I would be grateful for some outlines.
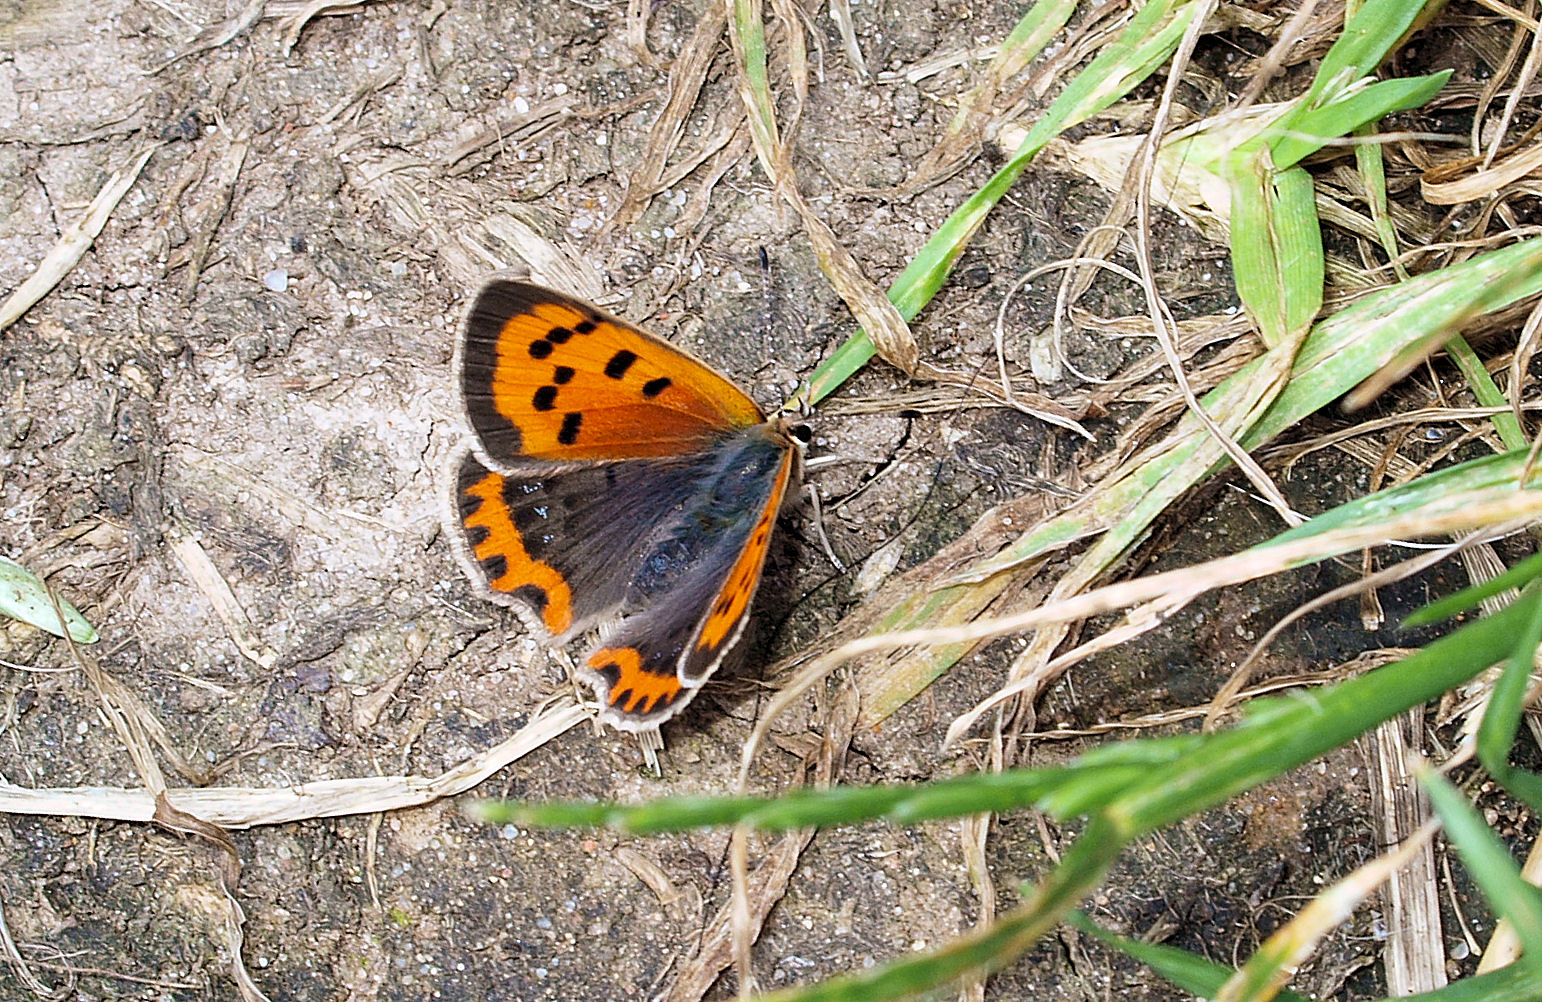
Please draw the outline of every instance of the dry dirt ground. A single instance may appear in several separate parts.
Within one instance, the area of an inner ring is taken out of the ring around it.
[[[457,315],[483,274],[553,250],[572,270],[546,276],[692,347],[774,406],[853,330],[790,212],[780,208],[744,145],[726,47],[719,52],[665,184],[630,221],[614,222],[666,94],[667,72],[707,5],[693,0],[655,3],[640,45],[621,0],[381,0],[302,21],[303,4],[129,0],[0,0],[0,291],[17,286],[114,173],[154,150],[94,247],[51,295],[0,336],[0,545],[61,587],[102,632],[91,654],[164,728],[188,775],[161,756],[170,784],[282,788],[329,778],[438,774],[513,734],[565,680],[564,661],[521,635],[517,618],[477,598],[441,532],[446,460],[466,436],[450,374]],[[233,830],[246,968],[269,999],[646,999],[669,992],[728,895],[724,832],[650,839],[481,826],[450,799],[418,808]],[[834,566],[804,509],[790,517],[743,667],[666,728],[661,777],[648,773],[632,737],[580,726],[501,771],[478,791],[527,798],[639,798],[729,790],[742,741],[763,702],[762,667],[827,630],[875,582],[936,552],[999,498],[1074,480],[1079,455],[1106,446],[1115,422],[1093,421],[1102,443],[1086,443],[1012,411],[956,407],[912,416],[900,374],[875,363],[815,417],[814,470]],[[0,822],[0,898],[11,936],[48,986],[78,970],[74,999],[238,999],[217,849],[148,824],[12,815]],[[797,147],[804,187],[870,276],[883,285],[991,167],[982,159],[943,185],[899,199],[860,191],[899,184],[946,124],[969,65],[910,80],[900,71],[1004,36],[1021,9],[1005,0],[881,0],[854,5],[857,35],[876,80],[863,81],[843,53],[824,4],[808,3],[815,73]],[[1091,906],[1103,922],[1232,961],[1314,890],[1375,852],[1358,760],[1350,754],[1141,845]],[[968,928],[979,911],[954,824],[824,830],[811,841],[753,953],[762,987],[820,978],[936,945]],[[1046,700],[1042,723],[1077,725],[1205,701],[1256,630],[1346,570],[1327,568],[1265,590],[1200,604],[1129,657],[1081,668]],[[143,786],[93,688],[62,645],[18,627],[0,635],[0,774],[24,787]],[[1090,183],[1034,169],[1003,204],[916,327],[926,358],[965,370],[990,365],[997,306],[1024,270],[1068,254],[1107,202]],[[844,782],[908,781],[967,768],[976,752],[938,750],[946,722],[992,689],[1007,648],[997,644],[850,747]],[[1181,998],[1141,969],[1067,933],[992,980],[987,998]],[[1235,548],[1273,524],[1240,491],[1216,490],[1164,544],[1163,565]],[[1220,255],[1168,222],[1160,281],[1182,310],[1213,313],[1232,300]],[[1342,998],[1375,994],[1375,914],[1361,914],[1297,983]],[[1004,904],[1071,832],[1022,814],[1001,819],[987,853]],[[1323,664],[1368,644],[1349,609],[1284,638],[1275,671]],[[758,764],[756,787],[774,790],[802,776],[801,719]],[[1050,308],[1031,293],[1018,296],[1006,351],[1016,361]],[[1107,372],[1142,344],[1082,344],[1084,362]],[[2,966],[0,998],[34,997],[14,968]],[[1303,476],[1318,485],[1358,472],[1327,468]],[[711,991],[733,994],[731,971]]]

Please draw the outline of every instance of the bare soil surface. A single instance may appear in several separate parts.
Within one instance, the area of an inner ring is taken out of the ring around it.
[[[0,337],[0,542],[79,605],[103,635],[90,654],[161,723],[188,776],[163,759],[169,784],[283,788],[325,779],[442,772],[514,733],[566,680],[567,659],[524,636],[517,617],[476,597],[442,530],[448,457],[466,437],[450,369],[459,310],[482,277],[540,248],[561,250],[570,288],[691,347],[774,407],[855,329],[788,212],[731,130],[739,102],[723,45],[672,164],[703,160],[615,225],[667,92],[668,71],[707,6],[697,0],[653,4],[642,48],[628,34],[627,3],[384,0],[297,21],[298,3],[200,5],[173,0],[0,0],[0,290],[16,287],[115,172],[155,149],[93,248],[55,291]],[[667,994],[729,892],[725,832],[654,838],[487,827],[447,800],[413,809],[234,830],[244,944],[232,935],[216,849],[149,824],[11,815],[0,822],[0,899],[11,935],[46,985],[78,976],[73,999],[239,999],[233,950],[271,1000],[648,999]],[[1078,464],[1109,446],[1122,414],[1089,418],[1094,444],[1009,410],[962,406],[908,413],[904,377],[876,362],[815,416],[814,468],[833,565],[805,508],[790,518],[742,665],[665,728],[662,777],[649,773],[631,736],[579,727],[503,770],[477,792],[542,800],[726,792],[766,689],[762,668],[826,632],[876,583],[936,552],[996,502],[1057,483],[1076,491]],[[869,275],[883,286],[992,167],[984,157],[944,183],[902,198],[864,191],[898,185],[943,130],[974,63],[911,80],[903,70],[1004,36],[1021,10],[1005,0],[881,0],[852,7],[873,83],[852,68],[824,4],[808,4],[816,73],[797,135],[802,185]],[[1090,906],[1102,922],[1231,962],[1317,889],[1376,852],[1359,758],[1348,752],[1140,846]],[[820,978],[938,945],[971,927],[979,910],[954,823],[827,830],[814,836],[753,953],[763,988]],[[1042,705],[1040,726],[1076,728],[1203,702],[1275,617],[1354,571],[1332,566],[1197,605],[1134,649],[1077,669]],[[992,371],[997,308],[1023,271],[1071,253],[1108,204],[1093,184],[1047,169],[1030,171],[990,221],[916,328],[925,358],[963,371]],[[64,645],[16,625],[0,633],[0,775],[24,787],[142,787],[143,779]],[[844,763],[843,782],[913,781],[973,767],[977,749],[938,750],[947,722],[994,689],[1012,645],[992,644],[875,730],[857,733]],[[1182,993],[1069,932],[991,981],[988,999],[1174,999]],[[1276,528],[1248,494],[1220,486],[1161,539],[1151,559],[1176,564],[1235,549]],[[1232,300],[1222,256],[1167,220],[1158,279],[1185,311],[1213,312]],[[1346,999],[1377,993],[1375,915],[1357,915],[1295,985]],[[987,853],[1003,905],[1074,833],[1024,813],[1002,818]],[[1378,642],[1343,608],[1286,635],[1270,674],[1323,666]],[[1022,366],[1051,311],[1043,284],[1015,295],[1004,348]],[[758,789],[801,781],[805,719],[759,759]],[[1328,462],[1295,471],[1292,502],[1314,511],[1347,494]],[[1072,347],[1087,371],[1110,372],[1149,344],[1086,338]],[[247,650],[186,555],[203,552],[246,619]],[[0,998],[32,997],[14,967],[0,967]],[[1104,314],[1141,310],[1129,289],[1111,287]],[[1082,748],[1071,738],[1041,746],[1040,763]],[[709,997],[733,996],[731,971]]]

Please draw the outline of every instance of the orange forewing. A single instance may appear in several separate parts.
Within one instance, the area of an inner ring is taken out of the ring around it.
[[[725,433],[765,421],[757,405],[729,381],[678,348],[582,302],[528,283],[503,280],[488,284],[468,314],[462,362],[462,383],[468,414],[489,459],[506,462],[528,459],[553,462],[594,461],[679,455],[708,447]]]

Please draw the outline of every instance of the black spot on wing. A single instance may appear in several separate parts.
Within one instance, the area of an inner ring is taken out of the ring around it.
[[[606,376],[615,380],[621,380],[639,356],[632,352],[624,349],[617,352],[607,363],[603,371]]]
[[[550,596],[545,589],[533,584],[527,584],[519,587],[513,592],[513,596],[527,603],[538,616],[544,616],[545,609],[549,602]],[[493,577],[496,581],[501,574]]]
[[[507,573],[508,567],[506,556],[499,554],[495,554],[478,561],[489,581],[497,581]]]

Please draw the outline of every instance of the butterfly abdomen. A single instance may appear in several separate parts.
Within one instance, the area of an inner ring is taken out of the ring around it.
[[[713,452],[697,456],[689,475],[694,481],[695,489],[682,495],[674,518],[660,522],[659,532],[649,548],[628,591],[628,605],[641,606],[676,589],[678,579],[689,576],[704,579],[697,571],[705,561],[728,560],[741,550],[757,518],[770,484],[777,476],[785,450],[761,433],[763,425],[739,432]]]

